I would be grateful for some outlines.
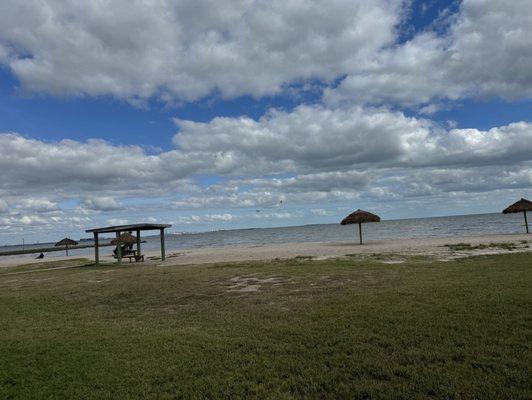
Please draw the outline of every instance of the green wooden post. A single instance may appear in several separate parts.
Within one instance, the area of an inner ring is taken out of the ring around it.
[[[161,229],[160,230],[161,250],[161,260],[164,261],[165,261],[165,243],[164,232],[164,228],[163,228]]]
[[[95,264],[98,265],[99,263],[99,248],[98,233],[95,232],[93,235],[94,235],[94,240],[95,258]]]
[[[360,245],[362,245],[362,231],[361,224],[359,221],[359,235]]]
[[[122,253],[120,239],[120,232],[116,232],[117,244],[117,260],[118,264],[121,264],[122,260]]]
[[[137,252],[137,256],[140,256],[141,254],[141,245],[140,230],[137,230],[136,233],[137,238],[136,239]]]
[[[526,229],[526,233],[529,234],[529,228],[528,224],[526,211],[524,211],[524,216]]]

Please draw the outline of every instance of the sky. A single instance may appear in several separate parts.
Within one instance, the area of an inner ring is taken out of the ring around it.
[[[526,0],[403,1],[399,0],[268,0],[26,0],[5,0],[0,3],[0,244],[87,237],[85,229],[108,225],[144,222],[172,223],[172,233],[337,222],[354,209],[365,209],[388,219],[497,212],[522,197],[532,197],[532,1]]]

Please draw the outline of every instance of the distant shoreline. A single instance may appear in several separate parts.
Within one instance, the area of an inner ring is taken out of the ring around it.
[[[20,250],[13,250],[4,252],[0,252],[0,256],[8,256],[19,255],[32,254],[54,252],[60,251],[64,251],[67,249],[62,246],[54,247],[48,247],[36,248]],[[94,248],[94,244],[89,244],[85,245],[68,246],[68,250],[72,250],[90,248]],[[114,246],[109,243],[105,244],[99,244],[99,247]]]

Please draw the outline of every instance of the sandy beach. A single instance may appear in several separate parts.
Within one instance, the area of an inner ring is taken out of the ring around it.
[[[495,254],[522,251],[532,251],[532,235],[520,234],[514,235],[495,235],[425,238],[415,238],[375,241],[362,245],[351,242],[325,243],[315,242],[275,244],[260,246],[230,246],[184,250],[177,252],[170,252],[165,264],[176,265],[260,260],[283,259],[298,257],[310,257],[318,259],[341,257],[350,255],[379,254],[406,256],[431,256],[443,261],[472,255]],[[454,245],[466,242],[472,246],[472,250],[455,250],[445,245]],[[483,248],[492,244],[504,244],[513,243],[516,248],[511,250],[505,247],[494,246]],[[484,247],[474,249],[478,246]]]
[[[181,265],[283,259],[298,257],[311,257],[317,259],[322,259],[358,255],[378,254],[391,256],[396,255],[400,257],[413,256],[425,256],[434,257],[439,260],[450,260],[475,255],[482,255],[515,252],[532,252],[532,235],[520,234],[494,235],[415,238],[373,241],[360,245],[353,242],[338,242],[334,243],[314,242],[293,243],[244,246],[229,246],[196,248],[176,251],[171,249],[167,249],[167,258],[163,265]],[[29,259],[25,257],[10,256],[0,258],[0,267],[5,267],[30,263],[35,264],[57,260],[62,260],[76,258],[50,253],[42,260]],[[160,263],[158,252],[152,251],[145,254],[147,262]],[[104,255],[100,257],[102,262],[112,262],[115,260],[109,255]],[[464,243],[470,245],[465,248],[457,248],[452,246]]]

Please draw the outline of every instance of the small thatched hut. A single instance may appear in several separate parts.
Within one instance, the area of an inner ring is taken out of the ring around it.
[[[79,243],[69,238],[64,238],[55,244],[55,247],[65,247],[66,254],[68,257],[68,247],[71,246],[75,246]]]
[[[523,212],[524,216],[525,223],[527,235],[529,232],[529,228],[527,218],[527,211],[532,211],[532,202],[526,199],[522,198],[521,199],[503,210],[503,214],[514,213],[518,213]]]
[[[369,222],[380,222],[380,217],[376,215],[369,212],[358,209],[354,212],[350,214],[341,221],[341,225],[358,224],[359,228],[359,236],[360,244],[362,244],[362,231],[361,224]]]

